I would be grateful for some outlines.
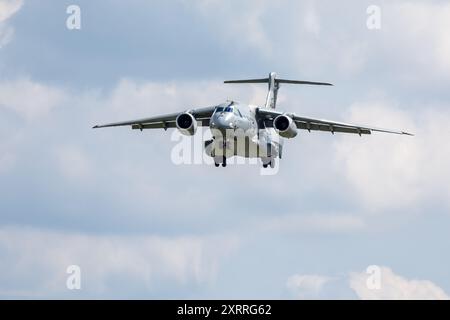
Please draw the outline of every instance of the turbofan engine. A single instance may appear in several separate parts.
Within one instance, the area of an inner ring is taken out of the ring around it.
[[[188,136],[191,136],[195,134],[197,127],[197,121],[193,115],[187,112],[186,113],[182,113],[177,116],[176,121],[176,126],[181,133]]]
[[[273,126],[277,133],[281,136],[285,138],[294,138],[297,134],[297,128],[295,123],[292,119],[292,118],[286,115],[280,115],[275,118],[273,122]]]

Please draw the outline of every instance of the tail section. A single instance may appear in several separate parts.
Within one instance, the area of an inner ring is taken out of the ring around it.
[[[265,108],[270,109],[275,109],[276,105],[277,96],[279,87],[279,83],[276,79],[277,74],[275,72],[271,72],[269,75],[268,82],[268,91],[266,99]]]
[[[270,109],[275,109],[276,105],[277,98],[277,94],[281,83],[294,84],[320,85],[333,85],[329,83],[318,82],[304,81],[295,80],[277,79],[277,75],[275,72],[271,72],[268,78],[257,79],[241,80],[234,80],[224,81],[224,83],[268,83],[268,91],[265,106],[265,108]]]

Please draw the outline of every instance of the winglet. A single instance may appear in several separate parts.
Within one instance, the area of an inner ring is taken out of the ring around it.
[[[412,136],[414,136],[414,134],[402,131],[402,134]]]
[[[100,126],[98,125],[96,125],[91,128],[93,129],[100,128]]]

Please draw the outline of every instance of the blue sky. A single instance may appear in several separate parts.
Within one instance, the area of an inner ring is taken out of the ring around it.
[[[338,3],[334,1],[133,1],[53,1],[1,0],[0,11],[0,298],[357,298],[449,298],[450,286],[449,268],[450,178],[449,119],[450,43],[446,32],[450,27],[450,5],[443,1],[346,1]],[[264,76],[273,70],[283,77],[332,82],[334,88],[286,86],[281,89],[278,108],[312,116],[416,132],[415,138],[376,134],[365,137],[302,132],[286,144],[278,175],[262,176],[257,165],[238,165],[217,169],[209,165],[175,165],[170,158],[175,144],[172,131],[135,132],[126,128],[91,130],[94,124],[149,116],[219,103],[228,98],[256,104],[264,103],[265,86],[223,86],[224,79]],[[67,290],[67,266],[75,264],[82,268],[82,290]],[[66,8],[73,3],[81,7],[81,30],[66,29]],[[379,265],[382,277],[381,290],[368,290],[366,284],[366,267]],[[366,25],[368,6],[374,4],[381,8],[381,30],[369,30]]]

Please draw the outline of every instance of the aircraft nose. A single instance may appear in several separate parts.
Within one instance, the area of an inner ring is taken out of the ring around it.
[[[233,119],[228,118],[230,117],[219,116],[212,119],[212,121],[210,125],[211,128],[216,129],[222,129],[220,130],[228,129],[232,129],[234,128]]]

